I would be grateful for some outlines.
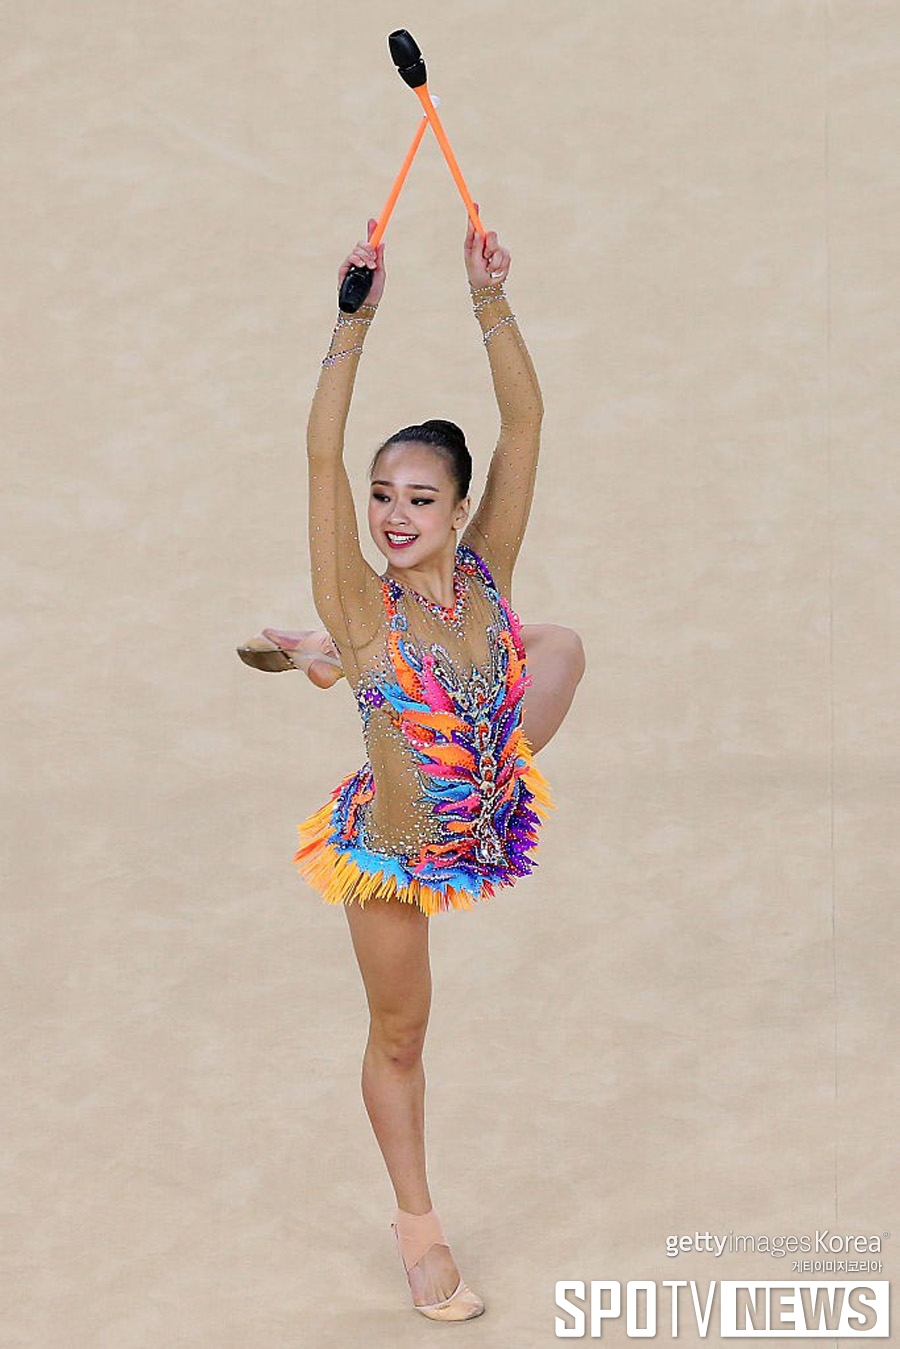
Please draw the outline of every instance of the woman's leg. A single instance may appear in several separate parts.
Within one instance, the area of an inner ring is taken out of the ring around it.
[[[551,740],[567,714],[585,669],[584,651],[580,637],[573,629],[553,624],[522,626],[522,638],[526,653],[527,669],[532,681],[524,696],[522,728],[534,752],[538,752]]]
[[[362,1067],[362,1092],[365,1106],[390,1176],[398,1207],[408,1213],[425,1214],[433,1207],[426,1176],[424,1125],[425,1078],[422,1055],[430,1007],[432,987],[428,946],[430,919],[414,904],[370,898],[363,908],[354,903],[345,904],[352,942],[364,984],[370,1017],[369,1031]],[[454,1293],[460,1276],[447,1245],[435,1245],[409,1275],[414,1300],[420,1304],[441,1301]]]
[[[554,624],[522,625],[522,637],[532,684],[526,695],[523,710],[523,730],[535,753],[545,746],[557,731],[568,711],[585,668],[584,650],[580,637],[573,629]],[[330,688],[341,676],[338,656],[329,636],[322,630],[301,632],[263,629],[319,688]]]

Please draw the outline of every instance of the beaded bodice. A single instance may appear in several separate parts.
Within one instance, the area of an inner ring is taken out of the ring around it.
[[[528,683],[518,617],[497,591],[484,561],[467,546],[459,546],[455,559],[455,602],[449,609],[430,603],[387,576],[381,578],[386,627],[381,655],[364,670],[356,691],[369,757],[354,786],[347,822],[369,849],[404,857],[421,879],[445,877],[454,869],[474,870],[485,877],[523,871],[525,836],[534,822],[522,790],[522,699]]]

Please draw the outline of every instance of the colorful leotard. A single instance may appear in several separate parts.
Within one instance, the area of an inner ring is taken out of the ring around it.
[[[328,804],[298,827],[302,845],[294,858],[302,875],[330,902],[364,901],[373,893],[416,903],[429,915],[448,908],[467,908],[532,871],[540,819],[549,805],[547,789],[521,728],[523,696],[528,685],[519,619],[499,594],[487,565],[473,550],[462,544],[457,550],[455,572],[457,599],[450,610],[426,602],[387,576],[381,578],[386,624],[381,656],[367,668],[356,692],[370,758],[335,789]],[[457,651],[466,645],[467,625],[482,626],[487,649],[485,663],[465,666]],[[382,775],[373,771],[373,762],[386,767]]]
[[[374,310],[365,308],[336,326],[311,407],[307,436],[311,577],[317,612],[337,645],[362,717],[367,756],[363,767],[340,783],[325,806],[299,826],[298,870],[330,903],[365,903],[375,895],[417,904],[426,913],[471,906],[532,871],[539,820],[550,803],[546,787],[522,731],[522,702],[527,683],[519,622],[509,603],[513,571],[530,510],[539,451],[542,403],[536,375],[501,286],[491,284],[476,294],[475,313],[484,335],[501,425],[481,500],[454,554],[454,604],[445,608],[403,583],[401,566],[380,577],[361,554],[354,503],[343,459],[343,439],[358,362]]]

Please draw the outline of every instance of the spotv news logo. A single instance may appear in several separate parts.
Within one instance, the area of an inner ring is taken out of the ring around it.
[[[628,1338],[653,1337],[670,1326],[672,1338],[677,1338],[682,1325],[696,1326],[701,1338],[706,1336],[713,1322],[720,1337],[887,1338],[889,1333],[889,1281],[828,1280],[791,1283],[786,1281],[711,1281],[704,1298],[694,1280],[662,1280],[663,1295],[659,1295],[656,1281],[634,1280],[625,1285],[624,1308],[621,1284],[617,1281],[591,1280],[588,1286],[582,1280],[556,1282],[556,1305],[566,1315],[555,1317],[556,1338],[602,1337],[604,1323],[624,1319]]]

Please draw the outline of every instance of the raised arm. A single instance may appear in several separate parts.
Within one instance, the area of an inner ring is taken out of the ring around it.
[[[354,653],[372,638],[381,620],[381,596],[380,579],[361,554],[355,506],[343,458],[344,435],[359,359],[384,286],[383,244],[376,249],[359,242],[339,270],[339,284],[351,265],[375,267],[369,303],[352,315],[339,314],[319,378],[308,419],[307,450],[309,481],[309,542],[313,596],[318,615],[339,647],[346,664],[355,665]],[[369,233],[376,222],[369,221]]]
[[[470,222],[465,240],[465,260],[475,312],[484,336],[500,419],[500,430],[480,504],[462,539],[486,559],[502,594],[510,595],[513,569],[524,536],[533,497],[540,443],[543,403],[536,373],[502,286],[510,266],[509,251],[499,246],[495,232],[477,236]]]

